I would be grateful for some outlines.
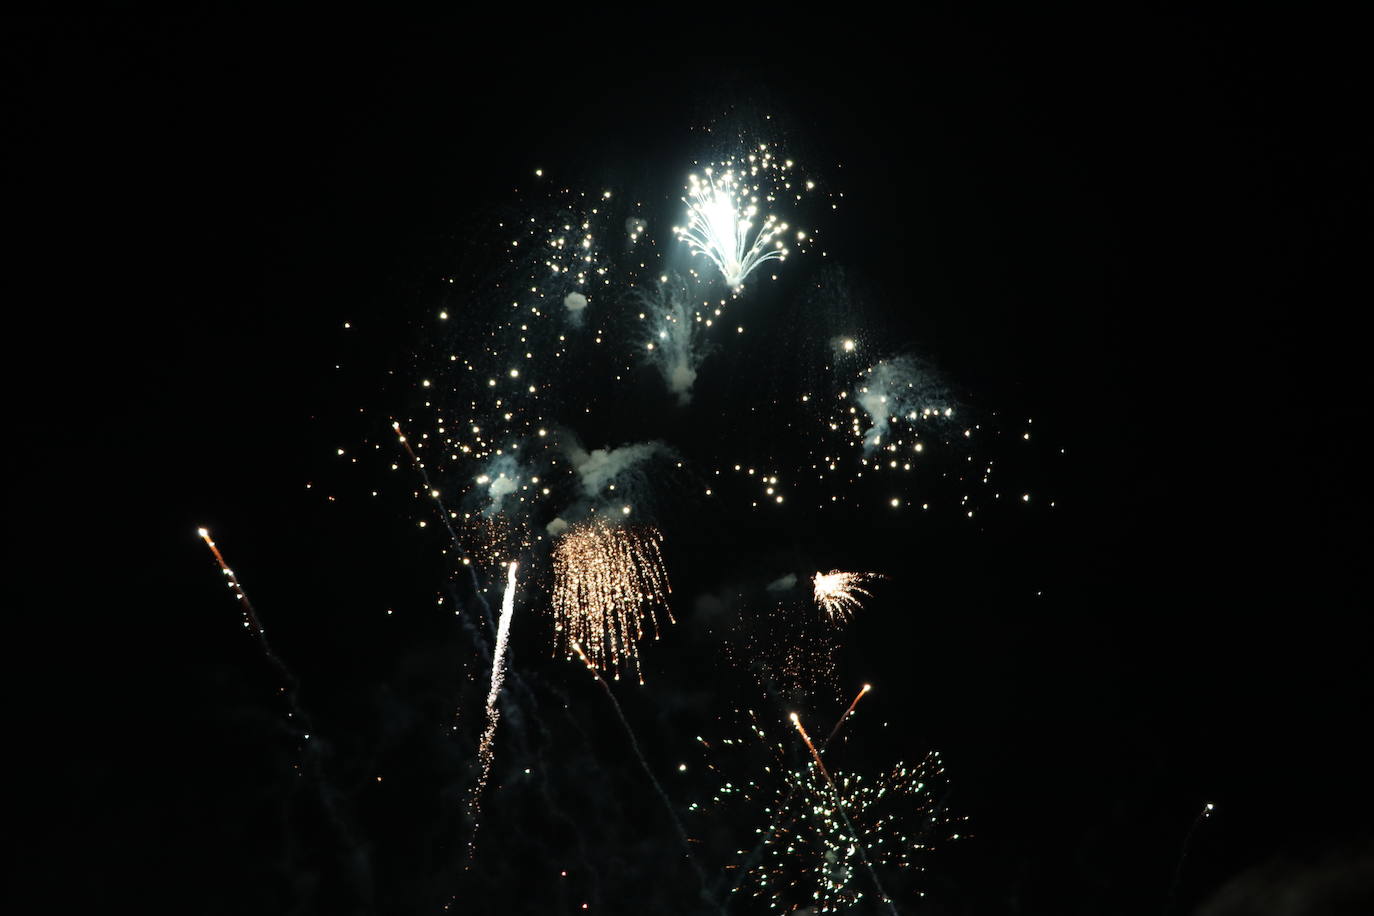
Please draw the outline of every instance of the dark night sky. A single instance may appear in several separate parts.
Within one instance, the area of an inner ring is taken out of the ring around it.
[[[466,912],[698,912],[668,823],[593,683],[549,659],[531,619],[513,661],[567,691],[582,715],[552,724],[544,750],[498,749],[498,766],[548,765],[541,789],[487,797],[482,877],[455,876],[467,760],[439,731],[459,701],[473,722],[486,684],[458,627],[432,609],[447,572],[403,487],[365,501],[381,474],[340,470],[334,448],[378,435],[384,416],[404,413],[441,289],[481,222],[535,166],[554,167],[586,185],[674,186],[696,122],[747,124],[769,110],[820,169],[842,161],[846,204],[824,229],[834,255],[867,291],[871,323],[898,345],[918,341],[991,410],[1034,417],[1046,449],[1009,462],[1029,485],[1057,497],[1056,513],[993,515],[985,525],[864,514],[706,517],[678,508],[665,530],[681,619],[698,596],[738,587],[752,564],[832,555],[895,573],[846,648],[844,679],[879,686],[855,727],[854,763],[876,767],[938,747],[974,837],[929,860],[925,902],[902,898],[902,913],[1161,914],[1186,830],[1204,800],[1219,810],[1193,837],[1174,913],[1335,913],[1312,869],[1329,868],[1351,884],[1372,859],[1367,616],[1368,406],[1361,314],[1369,305],[1369,70],[1348,22],[1171,18],[1137,11],[1095,20],[1020,17],[731,30],[726,60],[694,56],[671,39],[705,30],[685,7],[674,24],[643,24],[628,37],[525,35],[507,23],[460,21],[433,28],[233,22],[10,22],[5,29],[10,279],[9,451],[11,828],[22,848],[6,893],[52,913],[118,903],[182,913],[430,913],[452,892]],[[700,626],[687,620],[653,648],[649,687],[616,689],[676,804],[700,797],[709,780],[666,778],[740,695]],[[294,671],[319,735],[344,842],[315,791],[294,783],[275,685],[194,530],[210,525]],[[1307,910],[1224,904],[1261,886],[1255,868],[1293,888]],[[682,441],[713,441],[715,417],[690,410],[670,422]],[[721,358],[715,384],[747,387],[751,366]],[[571,839],[555,810],[575,813],[584,834]],[[786,322],[759,317],[763,342]]]

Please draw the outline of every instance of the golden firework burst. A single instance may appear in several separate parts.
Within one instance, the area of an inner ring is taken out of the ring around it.
[[[654,610],[661,607],[669,622],[675,622],[667,605],[670,588],[660,553],[661,533],[651,526],[615,526],[599,519],[575,525],[556,543],[553,554],[554,578],[553,604],[556,648],[566,652],[575,644],[580,647],[591,667],[613,671],[618,678],[621,666],[631,664],[639,677],[637,645],[643,635],[646,616],[658,638],[658,621]]]

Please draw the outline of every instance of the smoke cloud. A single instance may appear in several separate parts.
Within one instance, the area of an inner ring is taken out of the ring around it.
[[[864,449],[870,452],[878,448],[888,434],[891,421],[898,418],[913,419],[948,416],[953,408],[952,398],[936,370],[923,361],[911,356],[900,356],[893,359],[879,361],[860,382],[854,393],[855,400],[869,416],[870,426],[864,435]]]

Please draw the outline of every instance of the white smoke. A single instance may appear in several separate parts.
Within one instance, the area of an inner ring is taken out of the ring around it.
[[[485,515],[491,516],[502,510],[505,498],[521,489],[523,472],[518,462],[512,456],[499,456],[489,463],[483,473],[476,480],[477,484],[484,489],[491,502],[483,511]]]
[[[568,293],[564,298],[563,303],[571,323],[576,326],[581,326],[583,312],[589,303],[586,296],[579,292],[574,291]]]
[[[780,592],[790,590],[796,586],[799,577],[794,573],[789,573],[769,583],[765,589],[770,592]]]
[[[603,448],[587,451],[573,438],[571,444],[566,447],[566,452],[579,478],[584,494],[591,499],[606,497],[611,486],[630,494],[639,487],[643,473],[638,466],[656,455],[671,453],[666,445],[658,441],[631,444],[615,448]]]
[[[869,453],[881,446],[889,431],[891,422],[897,419],[917,420],[949,417],[954,407],[950,394],[936,371],[922,361],[912,356],[902,356],[878,362],[859,383],[853,397],[870,418],[870,428],[864,433],[864,447]]]
[[[650,328],[645,345],[648,360],[659,372],[669,390],[677,396],[680,404],[688,404],[697,375],[697,370],[705,355],[701,348],[702,325],[689,308],[687,288],[681,279],[663,277],[653,289],[640,291],[639,299]]]

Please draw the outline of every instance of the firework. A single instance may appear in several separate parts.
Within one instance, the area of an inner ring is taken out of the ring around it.
[[[295,697],[297,682],[291,671],[273,650],[254,608],[233,571],[229,566],[206,528],[202,527],[196,531],[213,555],[226,581],[238,600],[243,617],[243,624],[255,637],[264,655],[284,682],[280,690],[285,696],[289,705],[287,716],[304,725],[305,719]],[[309,740],[308,727],[303,737]]]
[[[735,867],[737,877],[731,891],[752,893],[774,912],[791,913],[807,908],[816,913],[853,912],[874,890],[887,911],[895,912],[894,900],[879,880],[879,874],[890,878],[899,873],[923,870],[921,860],[940,840],[961,838],[964,819],[947,816],[939,797],[944,787],[944,769],[937,751],[914,766],[900,763],[875,778],[828,768],[823,761],[827,743],[813,744],[797,716],[788,717],[806,745],[808,759],[801,763],[792,760],[784,743],[768,736],[750,712],[757,743],[726,739],[721,744],[766,749],[770,761],[762,767],[765,778],[725,782],[713,799],[716,806],[739,802],[760,805],[769,825],[758,831],[759,843]],[[853,703],[836,726],[842,725],[853,710]],[[855,703],[870,691],[860,690]]]
[[[705,877],[692,851],[691,842],[673,804],[657,778],[644,755],[638,740],[613,691],[576,641],[571,640],[570,647],[599,684],[607,696],[626,735],[637,760],[664,806],[675,828],[683,847],[685,857],[692,868],[701,886],[703,899],[709,901]]]
[[[577,524],[559,539],[553,551],[554,583],[553,603],[556,647],[566,652],[575,642],[594,668],[613,671],[618,679],[620,666],[630,664],[641,681],[636,645],[643,634],[643,618],[647,616],[658,638],[658,623],[654,607],[662,607],[670,623],[674,622],[666,601],[670,590],[660,553],[661,534],[653,527],[612,526],[601,519]]]
[[[833,570],[825,575],[817,571],[814,577],[814,598],[818,607],[825,611],[831,620],[840,621],[847,620],[852,613],[862,607],[861,597],[872,597],[872,593],[864,587],[865,583],[883,577],[874,573],[854,573]]]
[[[479,745],[479,776],[472,793],[471,806],[473,817],[473,836],[469,846],[469,859],[475,852],[476,831],[479,821],[481,796],[488,779],[494,755],[494,738],[500,715],[498,700],[504,682],[509,630],[513,614],[517,567],[513,560],[508,567],[507,585],[503,600],[492,664],[491,682],[486,701],[487,723]]]
[[[1193,821],[1184,839],[1171,883],[1166,898],[1166,902],[1163,912],[1166,916],[1172,911],[1175,899],[1182,875],[1185,862],[1194,834],[1205,820],[1209,819],[1215,809],[1215,804],[1206,801]]]
[[[820,753],[804,728],[797,713],[793,712],[789,717],[811,753],[816,768],[822,776],[834,802],[833,813],[837,813],[844,827],[844,833],[840,837],[840,842],[826,852],[827,868],[840,861],[836,851],[843,848],[850,857],[857,851],[859,860],[868,872],[881,900],[896,914],[895,906],[883,887],[868,857],[863,838],[852,822],[846,808],[845,801],[824,763]],[[844,868],[837,874],[831,873],[828,880],[841,888],[847,885],[850,869]],[[827,822],[833,817],[832,811],[818,808],[814,811],[833,834],[835,825]],[[853,842],[845,846],[844,841],[846,837]],[[842,877],[842,881],[835,880]]]
[[[751,273],[767,260],[786,260],[788,251],[780,237],[789,228],[771,215],[764,216],[757,230],[754,222],[758,215],[757,198],[733,169],[718,174],[711,168],[706,168],[704,179],[694,174],[689,177],[689,196],[683,199],[688,206],[686,227],[676,227],[675,232],[692,250],[693,254],[702,253],[714,263],[731,289],[737,292]]]

